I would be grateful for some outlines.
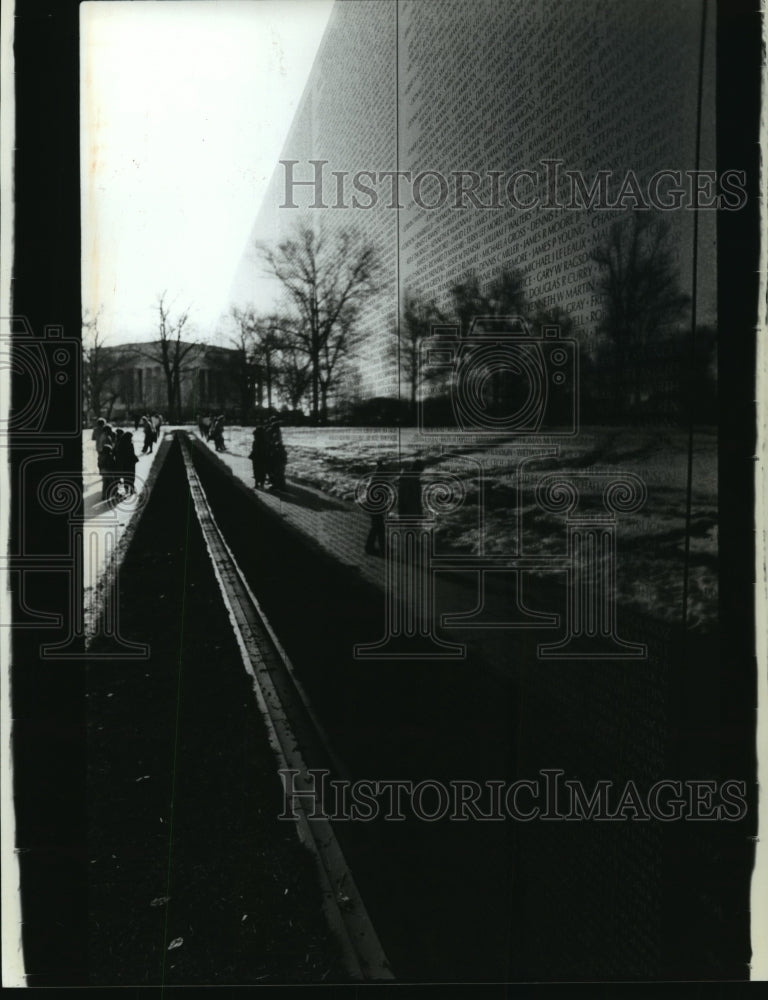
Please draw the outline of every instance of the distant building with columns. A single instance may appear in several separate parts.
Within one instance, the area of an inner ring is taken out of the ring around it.
[[[102,412],[97,414],[87,399],[85,405],[87,419],[92,419],[100,415],[116,421],[130,419],[132,415],[147,412],[158,412],[168,416],[169,398],[166,377],[161,363],[159,342],[126,344],[102,349],[100,363],[105,374],[100,395]],[[181,350],[186,352],[180,365],[177,405],[177,419],[192,420],[197,412],[221,411],[231,418],[240,416],[243,400],[241,391],[242,365],[238,351],[224,347],[197,345],[182,342]]]

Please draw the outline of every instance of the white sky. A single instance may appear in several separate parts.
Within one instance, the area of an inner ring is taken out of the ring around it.
[[[164,290],[175,311],[190,307],[191,331],[212,339],[221,312],[226,309],[232,280],[294,115],[332,7],[332,0],[150,0],[119,2],[89,0],[81,5],[81,149],[83,310],[101,310],[100,327],[110,343],[156,338],[157,296]]]

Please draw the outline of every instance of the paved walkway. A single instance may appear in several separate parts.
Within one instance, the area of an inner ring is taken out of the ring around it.
[[[370,517],[355,504],[331,497],[312,487],[287,479],[287,490],[278,493],[254,488],[251,463],[247,456],[230,452],[216,453],[212,442],[206,442],[195,429],[194,436],[214,453],[244,486],[253,491],[259,502],[274,511],[338,560],[357,569],[365,579],[381,588],[385,587],[385,563],[383,557],[364,554],[364,548],[370,525]],[[93,633],[101,609],[107,570],[113,557],[118,567],[149,496],[153,464],[164,441],[169,442],[171,427],[164,427],[152,453],[144,455],[137,446],[136,495],[117,501],[101,501],[102,478],[98,470],[96,451],[88,429],[83,436],[84,541],[83,600],[86,635]],[[189,427],[179,428],[190,432]]]
[[[387,562],[382,556],[365,554],[365,542],[370,526],[370,516],[355,503],[331,497],[318,490],[287,478],[287,489],[278,493],[254,487],[250,458],[245,455],[229,451],[216,453],[213,442],[206,442],[195,432],[196,436],[262,504],[274,511],[343,564],[355,568],[363,578],[386,592],[387,588]],[[515,629],[518,596],[517,583],[507,574],[486,587],[484,597],[479,598],[476,573],[470,572],[460,574],[437,574],[431,616],[437,632],[448,645],[433,649],[428,642],[426,652],[429,658],[464,658],[455,644],[462,644],[468,649],[483,647],[483,655],[501,672],[506,672],[506,662],[509,658],[509,633],[504,624]],[[491,625],[487,628],[453,626],[448,632],[437,626],[443,612],[472,615],[481,604]],[[387,604],[382,600],[382,635],[387,634]],[[526,609],[522,609],[524,631],[528,631],[532,619]],[[400,588],[404,586],[402,574],[396,573]],[[376,642],[380,635],[370,635],[370,642]]]
[[[334,498],[312,487],[296,482],[287,475],[287,489],[279,493],[255,488],[250,459],[245,455],[228,451],[216,453],[213,442],[206,442],[196,430],[194,435],[207,446],[216,456],[244,485],[252,490],[264,505],[280,514],[284,519],[313,540],[345,565],[354,566],[370,583],[385,588],[385,560],[380,556],[365,554],[365,544],[370,526],[370,517],[357,504]]]
[[[98,469],[96,448],[89,429],[83,433],[83,593],[83,608],[86,636],[90,637],[93,633],[101,610],[104,585],[110,565],[114,567],[119,564],[148,499],[152,481],[151,471],[169,428],[163,428],[151,454],[141,454],[142,435],[135,435],[134,444],[138,457],[135,481],[136,494],[117,501],[101,501],[102,479]]]
[[[527,657],[558,656],[557,645],[566,635],[566,564],[562,558],[548,566],[541,580],[535,577],[536,565],[515,570],[502,560],[493,565],[494,556],[483,557],[480,565],[474,557],[458,554],[458,562],[446,562],[441,548],[428,593],[418,582],[423,562],[417,548],[411,549],[413,562],[397,559],[388,567],[385,558],[364,553],[371,517],[354,502],[338,499],[287,477],[287,490],[278,492],[254,488],[250,458],[239,451],[216,453],[214,445],[195,435],[259,502],[265,505],[343,564],[355,568],[363,578],[386,592],[388,584],[392,588],[386,604],[382,603],[382,633],[389,636],[390,621],[396,634],[408,637],[410,615],[405,613],[405,621],[389,599],[393,595],[402,607],[430,617],[429,637],[418,658],[453,659],[478,654],[501,673],[509,672],[514,650],[526,649]],[[615,647],[573,653],[581,658],[592,656],[642,656],[641,621],[622,607],[619,628],[622,640],[630,640],[631,650],[617,639]],[[365,655],[379,655],[369,646]]]

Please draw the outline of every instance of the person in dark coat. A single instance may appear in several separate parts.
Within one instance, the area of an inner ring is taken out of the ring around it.
[[[284,490],[286,485],[285,480],[285,470],[287,463],[287,453],[283,443],[278,417],[274,416],[268,420],[266,428],[267,454],[267,470],[271,486],[275,489]]]
[[[215,420],[210,435],[214,442],[215,446],[217,452],[221,452],[226,451],[226,447],[223,436],[224,432],[224,415],[219,415]]]
[[[97,453],[98,454],[101,450],[105,441],[106,433],[106,420],[99,417],[92,431],[91,440],[94,441]]]
[[[152,414],[150,419],[151,421],[155,437],[155,441],[159,440],[161,428],[163,423],[161,415],[156,412]]]
[[[249,456],[252,463],[254,481],[256,488],[263,488],[266,479],[268,468],[268,455],[266,431],[263,425],[258,425],[253,432],[253,441],[251,450]]]
[[[142,454],[152,453],[155,435],[151,420],[147,415],[144,415],[141,420],[141,424],[144,432],[144,439],[143,443]]]
[[[115,455],[116,477],[122,477],[127,494],[135,493],[135,466],[138,461],[133,444],[133,434],[125,431],[121,436],[116,446]]]
[[[398,481],[398,514],[402,517],[423,517],[422,494],[422,488],[420,475],[425,463],[417,459],[411,465],[410,469],[404,469]]]
[[[113,445],[113,454],[114,476],[114,480],[118,487],[120,483],[122,474],[119,462],[119,457],[122,438],[125,432],[121,427],[114,430]]]
[[[106,440],[98,456],[98,465],[102,478],[102,483],[101,500],[106,501],[112,497],[112,488],[115,481],[115,467],[114,463],[113,446]]]
[[[371,520],[370,529],[365,544],[365,553],[369,555],[385,555],[385,512],[380,513],[372,512],[370,516]],[[383,475],[384,465],[383,460],[379,459],[376,464],[376,468],[369,481],[367,489],[369,493],[375,491],[377,483],[385,481]]]

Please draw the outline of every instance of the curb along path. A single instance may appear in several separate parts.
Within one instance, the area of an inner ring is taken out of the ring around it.
[[[194,505],[223,599],[236,636],[245,668],[252,679],[255,696],[281,770],[290,769],[297,772],[296,788],[308,790],[307,767],[291,719],[298,709],[288,704],[289,693],[280,694],[272,675],[279,671],[292,680],[292,673],[283,653],[261,615],[258,605],[217,526],[192,462],[188,440],[181,438],[185,466]],[[299,837],[315,856],[321,881],[325,912],[330,924],[342,943],[345,963],[352,977],[379,980],[393,978],[379,941],[329,821],[325,819],[310,819],[302,797],[297,807],[300,811],[298,826]],[[301,698],[301,691],[294,688],[294,701]]]

